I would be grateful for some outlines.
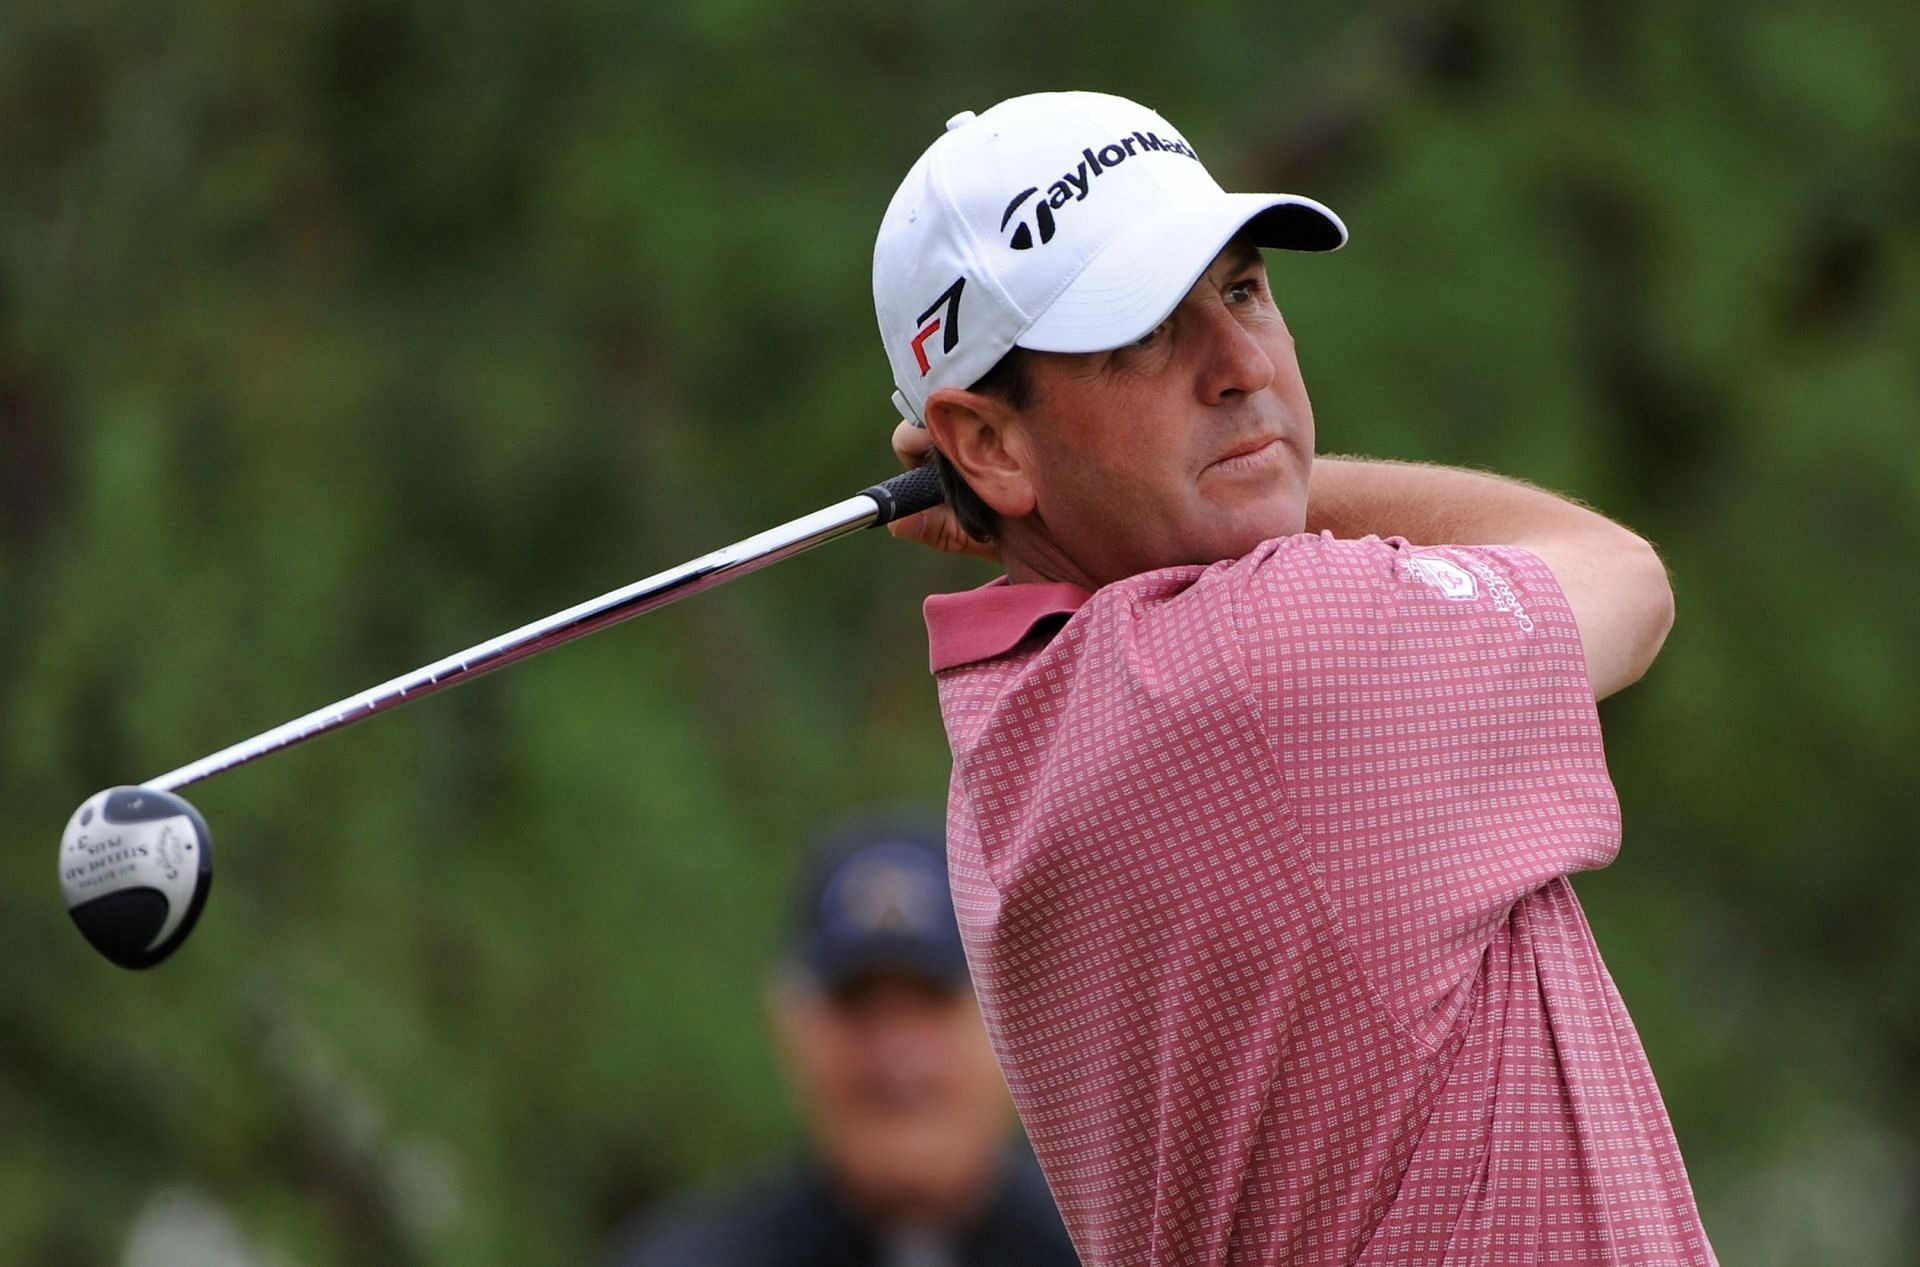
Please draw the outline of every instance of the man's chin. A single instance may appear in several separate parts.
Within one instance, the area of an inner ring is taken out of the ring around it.
[[[1213,561],[1242,558],[1267,541],[1299,534],[1305,531],[1305,507],[1294,499],[1286,499],[1275,504],[1267,505],[1241,517],[1232,532],[1223,537]]]

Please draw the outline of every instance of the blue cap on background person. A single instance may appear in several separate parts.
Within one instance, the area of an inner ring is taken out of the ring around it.
[[[968,972],[948,884],[943,830],[937,820],[921,817],[868,818],[841,827],[816,842],[812,861],[798,890],[790,963],[823,989],[834,993],[876,973],[905,973],[941,986],[960,987],[968,983]]]

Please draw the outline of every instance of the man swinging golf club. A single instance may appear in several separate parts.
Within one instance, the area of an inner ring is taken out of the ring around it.
[[[1330,251],[1347,239],[1334,213],[1301,196],[1223,193],[1174,126],[1136,103],[1092,93],[1047,93],[958,116],[912,168],[887,209],[874,254],[875,303],[904,418],[894,446],[911,464],[936,449],[951,507],[897,523],[896,535],[996,552],[1007,576],[981,589],[927,600],[931,656],[953,754],[949,839],[955,903],[996,1053],[1079,1252],[1089,1264],[1713,1263],[1656,1084],[1566,877],[1611,862],[1621,838],[1594,702],[1640,678],[1667,635],[1673,604],[1663,565],[1647,542],[1594,512],[1524,484],[1458,469],[1314,457],[1314,418],[1259,248]]]

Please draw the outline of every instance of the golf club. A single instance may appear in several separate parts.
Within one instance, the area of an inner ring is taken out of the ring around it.
[[[119,787],[96,793],[77,809],[64,830],[58,863],[62,890],[70,915],[90,944],[119,966],[142,969],[162,962],[186,940],[203,908],[212,878],[212,845],[205,821],[178,789],[691,595],[866,527],[881,525],[940,504],[942,495],[935,469],[929,465],[898,475],[838,503],[528,624],[321,708],[135,786]]]

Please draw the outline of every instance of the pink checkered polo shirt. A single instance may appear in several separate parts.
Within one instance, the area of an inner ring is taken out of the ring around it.
[[[1091,593],[1066,584],[995,585],[927,600],[932,659],[954,757],[948,832],[955,900],[981,1001],[1014,1099],[1080,1252],[1089,1264],[1713,1264],[1680,1156],[1643,1051],[1566,877],[1615,857],[1620,827],[1578,633],[1565,599],[1543,562],[1523,551],[1302,535],[1268,542],[1238,561],[1149,572]]]

